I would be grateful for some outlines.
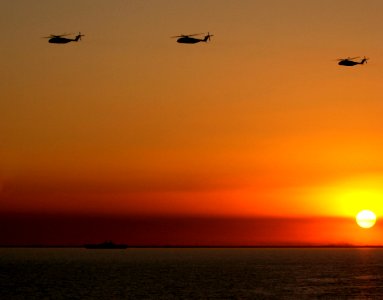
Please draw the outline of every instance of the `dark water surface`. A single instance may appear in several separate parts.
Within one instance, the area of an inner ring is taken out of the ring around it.
[[[146,249],[106,250],[64,249],[38,249],[6,248],[0,250],[0,299],[7,299],[383,299],[383,249],[355,248],[242,248]]]

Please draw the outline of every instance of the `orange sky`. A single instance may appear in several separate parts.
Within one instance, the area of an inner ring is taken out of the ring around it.
[[[383,194],[382,124],[383,102],[381,84],[382,76],[381,1],[306,1],[302,0],[244,1],[121,1],[86,0],[67,2],[41,0],[38,4],[24,0],[0,2],[1,60],[0,83],[1,98],[0,121],[0,213],[49,214],[76,214],[204,216],[287,218],[353,218],[360,209],[372,209],[380,218],[383,214],[380,204]],[[213,34],[211,44],[179,45],[170,36],[208,31]],[[52,34],[80,32],[86,35],[81,42],[64,45],[51,45],[42,37]],[[337,66],[336,58],[365,55],[371,58],[367,65],[348,68]],[[301,241],[314,242],[306,236]]]

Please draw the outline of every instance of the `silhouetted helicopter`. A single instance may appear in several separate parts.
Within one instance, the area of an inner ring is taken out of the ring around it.
[[[354,66],[359,64],[362,65],[365,63],[367,63],[368,58],[364,57],[361,61],[358,62],[353,60],[358,58],[360,57],[352,57],[354,58],[338,59],[339,62],[338,65],[345,66]]]
[[[191,37],[194,36],[201,35],[204,33],[200,33],[198,34],[184,35],[174,36],[171,38],[178,38],[177,41],[178,43],[193,44],[201,42],[206,42],[214,35],[212,35],[209,33],[202,39]]]
[[[49,43],[64,44],[71,42],[77,42],[82,39],[80,38],[85,35],[81,34],[80,32],[74,39],[66,38],[63,36],[67,36],[71,34],[55,35],[51,35],[44,38],[49,38]]]

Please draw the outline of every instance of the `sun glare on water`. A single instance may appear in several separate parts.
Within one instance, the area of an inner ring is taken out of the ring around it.
[[[359,226],[363,228],[370,228],[374,226],[376,222],[376,217],[375,213],[369,210],[361,210],[356,216],[356,221]]]

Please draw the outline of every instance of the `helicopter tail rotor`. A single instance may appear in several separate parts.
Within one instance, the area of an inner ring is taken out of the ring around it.
[[[81,33],[80,31],[79,34],[76,36],[75,41],[77,41],[81,40],[82,36],[86,36],[82,34]]]
[[[365,56],[364,56],[361,62],[362,66],[363,64],[367,64],[367,61],[370,59],[368,58]]]
[[[213,36],[215,35],[211,35],[208,31],[208,33],[205,37],[204,40],[205,42],[210,41],[212,36]]]

